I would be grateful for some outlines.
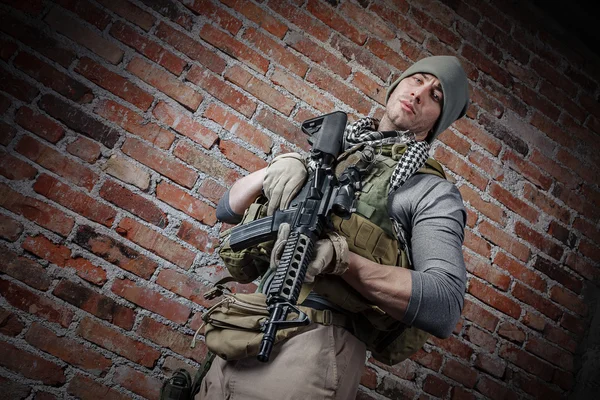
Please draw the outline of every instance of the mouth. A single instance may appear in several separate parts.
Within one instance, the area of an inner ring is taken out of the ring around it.
[[[412,113],[413,114],[415,114],[415,110],[411,103],[405,100],[401,100],[401,102],[402,108]]]

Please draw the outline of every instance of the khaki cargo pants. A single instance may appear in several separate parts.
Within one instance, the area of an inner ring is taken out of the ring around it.
[[[269,362],[265,363],[260,362],[254,357],[241,360],[227,362],[217,356],[203,382],[196,400],[326,400],[354,400],[365,363],[366,349],[364,344],[342,327],[312,324],[307,331],[301,334],[274,346]]]

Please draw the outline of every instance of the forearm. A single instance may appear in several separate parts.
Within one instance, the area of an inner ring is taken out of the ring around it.
[[[263,168],[252,173],[236,181],[229,191],[229,205],[232,211],[238,214],[243,214],[248,207],[258,198],[262,191],[266,168]]]
[[[397,320],[402,320],[410,300],[412,292],[412,280],[410,271],[406,269],[393,266],[382,265],[369,260],[355,253],[349,252],[349,269],[342,275],[343,279],[367,299]]]

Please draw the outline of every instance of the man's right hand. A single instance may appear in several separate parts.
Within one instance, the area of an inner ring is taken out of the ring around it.
[[[287,209],[291,201],[301,189],[307,179],[308,173],[301,155],[297,153],[288,153],[277,156],[273,159],[267,168],[263,184],[263,191],[265,195],[269,200],[267,211],[267,215],[271,215],[278,209]]]

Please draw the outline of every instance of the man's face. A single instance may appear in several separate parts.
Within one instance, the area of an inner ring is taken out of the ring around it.
[[[403,79],[394,90],[391,95],[386,106],[386,112],[382,119],[385,129],[379,128],[383,130],[393,129],[398,130],[409,130],[415,133],[417,140],[424,140],[427,136],[428,132],[432,129],[441,113],[443,102],[443,95],[440,82],[436,77],[430,74],[422,73],[418,73]],[[391,124],[392,128],[388,128]]]

